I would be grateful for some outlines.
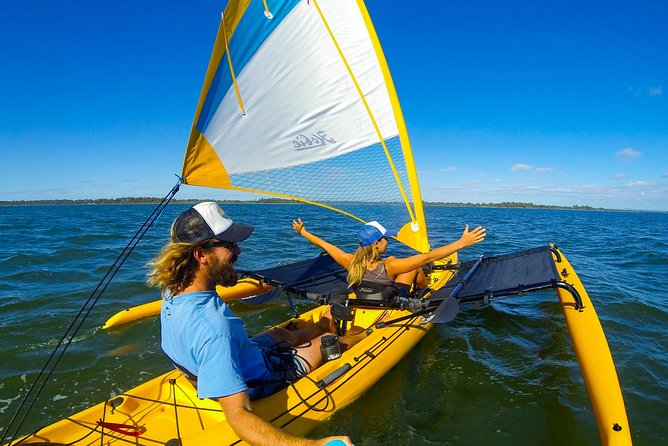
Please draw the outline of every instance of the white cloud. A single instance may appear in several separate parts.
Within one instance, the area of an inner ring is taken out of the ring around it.
[[[552,168],[548,167],[540,167],[535,169],[535,172],[539,174],[548,173],[552,171]]]
[[[611,178],[618,180],[624,179],[628,177],[629,176],[625,173],[619,173],[615,175]]]
[[[511,171],[513,172],[524,171],[528,171],[532,169],[534,167],[533,166],[525,164],[519,163],[512,166]]]
[[[621,157],[635,158],[640,156],[641,154],[640,152],[632,148],[626,148],[617,152],[616,151],[616,156]]]
[[[103,186],[107,186],[111,184],[107,181],[102,179],[86,179],[82,181],[81,182],[81,183],[95,187]]]
[[[648,86],[644,85],[639,86],[631,86],[627,87],[629,93],[633,95],[635,98],[639,98],[647,96],[651,97],[660,96],[663,94],[663,85],[650,85]]]
[[[659,86],[651,86],[648,88],[648,92],[649,96],[659,96],[663,94],[663,88],[660,84]]]
[[[444,173],[449,173],[456,172],[457,170],[457,168],[453,166],[447,166],[449,167],[441,168],[439,171],[439,172]]]
[[[635,181],[637,182],[633,182],[625,184],[626,187],[635,188],[651,188],[657,186],[657,182],[641,181]]]

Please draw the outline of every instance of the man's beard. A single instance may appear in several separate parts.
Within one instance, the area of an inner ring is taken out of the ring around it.
[[[216,258],[210,266],[208,272],[209,282],[226,287],[230,287],[236,285],[238,280],[236,271],[233,264],[236,259],[236,255],[229,264]]]

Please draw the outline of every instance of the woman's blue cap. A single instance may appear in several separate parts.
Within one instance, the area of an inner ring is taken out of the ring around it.
[[[371,245],[383,237],[389,237],[397,235],[397,231],[390,231],[384,228],[381,224],[376,221],[371,221],[363,226],[360,230],[358,234],[358,242],[362,247]]]

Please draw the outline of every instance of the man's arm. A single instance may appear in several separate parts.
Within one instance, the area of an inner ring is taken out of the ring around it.
[[[352,446],[350,439],[346,436],[335,437],[331,437],[315,440],[307,439],[293,436],[277,428],[259,417],[253,413],[248,393],[244,391],[224,397],[218,399],[225,414],[227,421],[237,435],[243,440],[251,445],[262,446],[294,445],[299,446],[325,446],[329,441],[340,440],[346,444]]]

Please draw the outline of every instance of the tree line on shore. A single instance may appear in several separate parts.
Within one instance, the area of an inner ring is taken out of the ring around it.
[[[120,198],[78,199],[21,200],[9,201],[0,201],[0,206],[19,206],[42,205],[94,205],[127,204],[158,204],[163,200],[156,197],[122,197]],[[578,210],[604,210],[604,208],[598,208],[590,206],[576,205],[569,206],[545,205],[523,202],[476,203],[468,202],[435,202],[425,201],[424,206],[466,207],[509,208],[563,209]],[[202,199],[172,199],[171,204],[194,204],[204,201],[215,201],[226,204],[295,204],[299,202],[293,200],[277,198],[261,198],[256,200],[224,200]]]

